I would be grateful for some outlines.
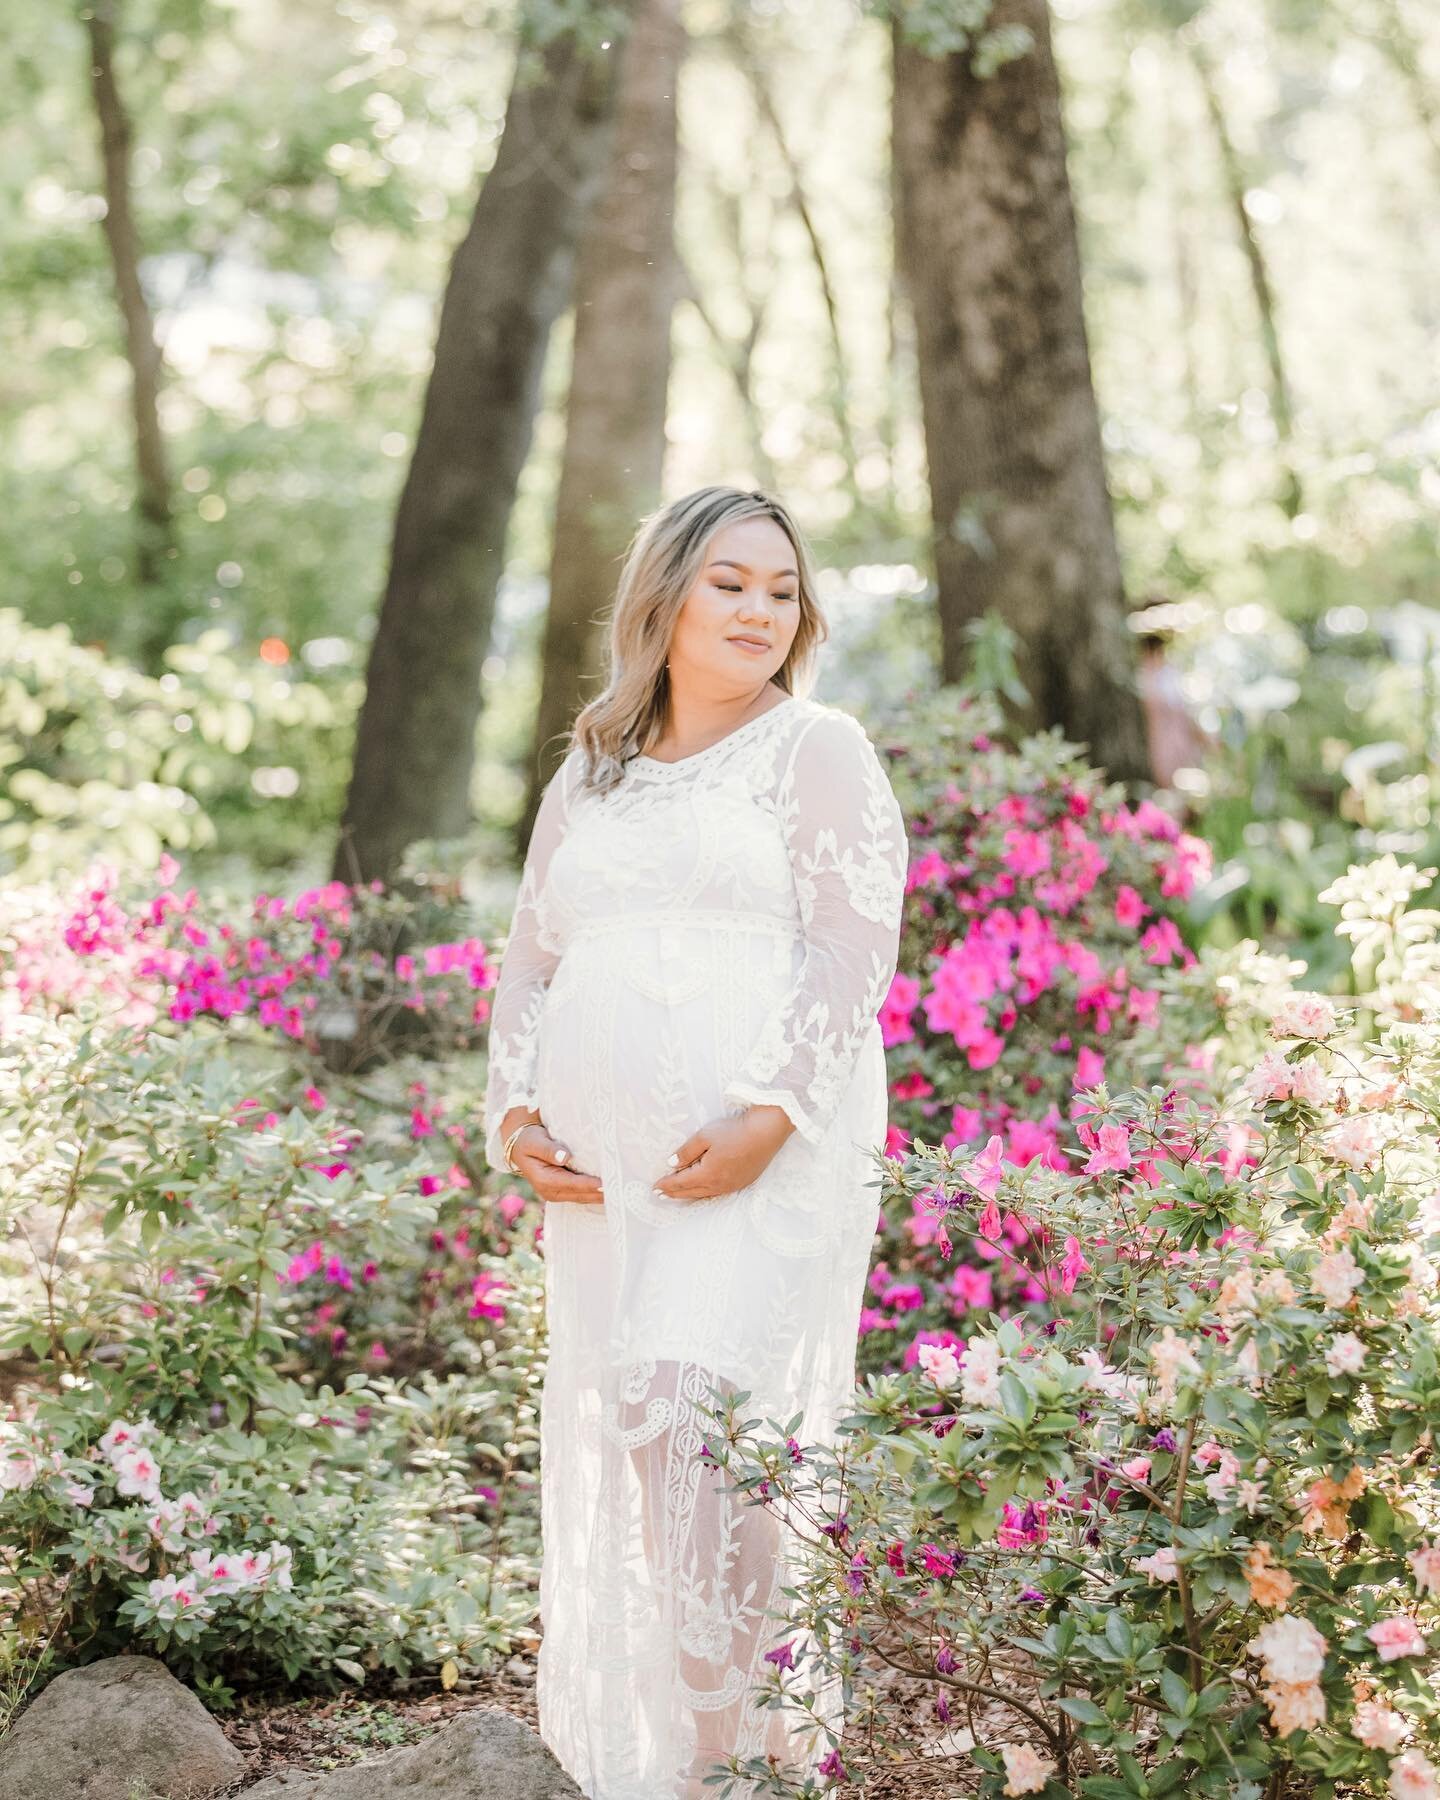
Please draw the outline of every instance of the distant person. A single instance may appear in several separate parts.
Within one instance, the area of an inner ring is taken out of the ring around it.
[[[745,1415],[798,1423],[800,1442],[832,1442],[852,1394],[859,1320],[876,1219],[871,1150],[886,1138],[888,1092],[879,1014],[896,968],[908,851],[903,818],[881,761],[856,718],[801,694],[825,629],[807,548],[787,508],[771,495],[712,485],[673,502],[643,522],[622,569],[611,625],[609,685],[579,713],[568,752],[539,807],[493,1004],[485,1130],[490,1165],[522,1174],[543,1200],[549,1359],[541,1400],[542,1627],[536,1689],[540,1735],[591,1800],[705,1800],[704,1775],[727,1757],[771,1757],[798,1782],[816,1753],[813,1724],[751,1702],[768,1651],[803,1668],[803,1634],[764,1613],[787,1610],[786,1527],[771,1505],[748,1503],[703,1456],[710,1389],[749,1391]],[[835,1681],[815,1694],[815,1718],[839,1730],[842,1697]]]
[[[1172,787],[1177,769],[1203,766],[1212,741],[1195,719],[1184,696],[1179,674],[1167,658],[1168,635],[1151,631],[1141,637],[1138,682],[1144,712],[1150,760],[1156,784],[1162,787]]]

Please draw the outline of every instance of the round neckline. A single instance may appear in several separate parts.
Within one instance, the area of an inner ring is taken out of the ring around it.
[[[786,694],[784,699],[736,727],[709,745],[678,759],[663,760],[639,752],[629,760],[631,764],[644,764],[653,769],[677,770],[691,765],[726,745],[767,720],[775,713],[784,711],[795,703],[794,694]]]

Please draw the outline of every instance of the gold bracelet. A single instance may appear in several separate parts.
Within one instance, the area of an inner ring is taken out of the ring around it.
[[[508,1139],[502,1140],[502,1160],[506,1169],[513,1173],[518,1173],[513,1161],[513,1147],[521,1132],[537,1122],[530,1120],[522,1122],[510,1135]]]

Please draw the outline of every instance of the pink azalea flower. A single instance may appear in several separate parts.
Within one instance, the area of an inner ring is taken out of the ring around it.
[[[1094,1174],[1110,1171],[1121,1172],[1129,1170],[1132,1166],[1128,1130],[1122,1125],[1104,1125],[1099,1128],[1098,1139],[1083,1167],[1085,1173]]]

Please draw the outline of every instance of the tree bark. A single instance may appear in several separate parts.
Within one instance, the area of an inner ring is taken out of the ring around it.
[[[494,165],[484,181],[469,230],[452,260],[415,450],[398,507],[386,588],[371,649],[351,780],[332,872],[350,882],[392,878],[409,844],[458,835],[467,827],[483,656],[488,646],[509,518],[531,438],[546,348],[553,323],[571,295],[578,234],[597,191],[612,129],[620,46],[592,52],[571,31],[544,46],[539,80],[526,81],[527,57],[521,56]]]
[[[172,493],[167,454],[158,411],[162,357],[140,275],[140,249],[131,196],[132,127],[114,69],[115,0],[91,0],[82,15],[88,28],[90,88],[100,131],[106,209],[103,222],[123,324],[126,353],[131,372],[131,398],[137,481],[136,580],[144,588],[161,581],[173,543]]]
[[[620,79],[614,136],[602,193],[582,239],[576,276],[574,341],[565,442],[556,508],[548,606],[541,653],[541,687],[525,808],[517,826],[518,848],[523,855],[546,782],[564,757],[566,735],[576,714],[604,677],[603,610],[612,597],[621,559],[640,516],[659,501],[664,450],[672,314],[678,288],[673,236],[677,157],[676,91],[685,42],[678,0],[639,0]]]
[[[1149,771],[1085,329],[1077,234],[1067,169],[1060,93],[1045,0],[995,0],[988,25],[1027,27],[1033,48],[984,79],[976,76],[964,51],[930,58],[894,29],[893,136],[899,209],[897,236],[905,286],[914,311],[934,524],[944,680],[958,680],[965,667],[968,625],[993,609],[1018,636],[1020,671],[1032,701],[1025,723],[1059,727],[1118,778],[1145,777]]]

